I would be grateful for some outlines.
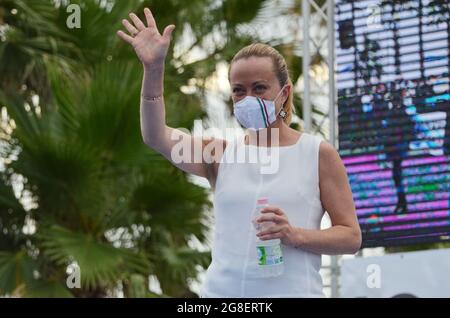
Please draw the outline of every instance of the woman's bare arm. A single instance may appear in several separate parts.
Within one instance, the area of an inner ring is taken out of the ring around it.
[[[330,255],[341,254],[354,254],[361,248],[361,230],[357,218],[351,190],[345,168],[339,155],[332,145],[326,142],[320,143],[319,159],[320,192],[322,205],[329,214],[332,224],[330,228],[322,230],[318,230],[298,229],[298,247],[319,254],[326,254]]]
[[[147,7],[144,11],[147,23],[147,27],[134,13],[130,14],[131,23],[127,20],[122,21],[129,34],[119,31],[118,36],[128,43],[132,45],[144,68],[144,74],[142,86],[140,110],[141,126],[141,133],[145,144],[157,151],[179,168],[187,172],[210,179],[203,151],[207,145],[217,147],[213,161],[220,157],[226,145],[225,140],[215,139],[205,139],[193,136],[178,129],[172,128],[166,125],[166,119],[164,97],[164,75],[165,61],[170,44],[174,25],[167,26],[161,36],[158,30],[154,17]],[[173,152],[174,146],[178,146],[176,154]],[[184,161],[180,160],[179,155],[183,157]]]

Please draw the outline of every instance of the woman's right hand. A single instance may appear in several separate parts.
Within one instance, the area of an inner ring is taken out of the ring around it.
[[[162,35],[158,31],[154,18],[151,12],[147,7],[144,11],[147,22],[147,26],[133,13],[129,14],[132,23],[125,19],[122,22],[129,33],[129,35],[122,31],[118,31],[116,34],[126,42],[132,45],[140,61],[143,63],[144,67],[155,65],[163,64],[165,60],[171,40],[172,33],[175,28],[175,25],[170,25],[166,27]]]

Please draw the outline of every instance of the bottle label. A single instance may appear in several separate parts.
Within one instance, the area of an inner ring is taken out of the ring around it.
[[[281,245],[279,244],[275,244],[277,245],[265,246],[257,246],[257,252],[258,264],[262,266],[271,265],[275,265],[283,263],[283,258],[282,254]]]

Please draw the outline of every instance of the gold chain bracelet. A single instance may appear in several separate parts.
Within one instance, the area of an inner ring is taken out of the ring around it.
[[[141,97],[143,100],[151,102],[155,102],[161,100],[163,97],[163,95],[156,96],[152,97],[148,97],[148,96],[141,95]]]

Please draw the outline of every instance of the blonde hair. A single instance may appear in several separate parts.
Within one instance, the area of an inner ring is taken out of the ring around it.
[[[276,75],[281,88],[282,87],[288,84],[291,86],[290,93],[287,100],[283,105],[284,110],[286,111],[287,115],[284,119],[285,122],[288,126],[291,122],[292,118],[292,114],[295,109],[293,103],[293,84],[290,78],[288,68],[285,60],[283,56],[274,48],[268,45],[261,43],[253,43],[241,49],[233,58],[230,64],[229,73],[230,74],[231,67],[233,63],[241,59],[247,59],[251,57],[269,57],[272,61],[274,69],[275,75]]]

